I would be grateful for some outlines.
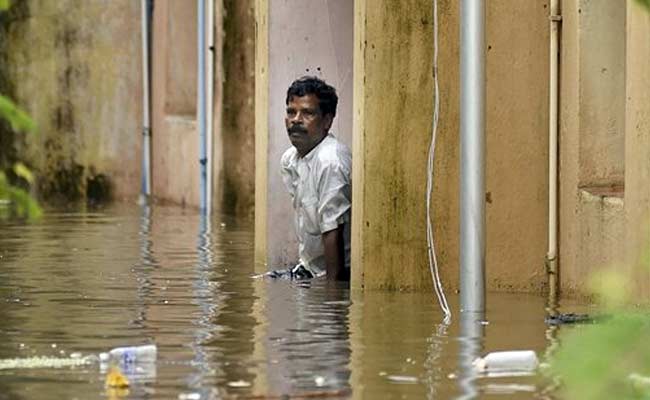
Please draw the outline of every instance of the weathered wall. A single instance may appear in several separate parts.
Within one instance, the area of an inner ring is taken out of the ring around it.
[[[197,206],[199,202],[199,142],[196,123],[197,81],[197,3],[168,0],[157,0],[154,7],[152,111],[152,143],[153,194],[157,199],[190,206]],[[215,210],[249,216],[253,213],[254,181],[254,31],[253,1],[215,0],[215,54],[213,172],[213,197]]]
[[[623,177],[625,169],[625,31],[625,9],[620,3],[603,0],[576,0],[563,3],[561,44],[560,133],[560,252],[559,256],[561,289],[567,294],[586,293],[589,275],[620,265],[623,260],[625,232],[623,190]]]
[[[254,108],[255,84],[254,64],[255,60],[255,26],[254,5],[252,0],[222,0],[224,13],[223,20],[223,55],[221,59],[223,71],[222,94],[222,107],[223,121],[220,126],[223,153],[222,178],[216,183],[223,186],[221,198],[216,199],[223,202],[224,210],[242,215],[252,216],[254,209],[255,165],[255,112]]]
[[[152,99],[152,192],[156,198],[180,204],[195,206],[199,204],[199,144],[196,123],[197,69],[197,7],[196,2],[179,2],[167,0],[155,2],[153,20]]]
[[[634,268],[634,273],[629,274],[636,286],[633,293],[642,295],[647,300],[650,296],[650,215],[650,127],[650,53],[650,10],[644,9],[635,1],[627,1],[626,84],[626,131],[625,208],[627,227],[627,261],[629,268]]]
[[[389,2],[361,1],[356,10],[355,64],[354,221],[353,273],[355,282],[371,288],[423,289],[431,285],[427,262],[425,223],[426,158],[430,140],[433,105],[432,57],[433,53],[433,19],[431,1]],[[487,283],[489,289],[516,290],[540,290],[544,281],[543,256],[546,243],[547,117],[548,20],[547,1],[523,2],[502,0],[490,2],[487,11],[486,165]],[[436,153],[433,210],[436,243],[443,280],[447,286],[458,287],[459,139],[459,99],[458,94],[459,36],[458,3],[453,1],[439,1],[439,75],[441,103]],[[501,24],[505,15],[513,23]]]
[[[259,106],[268,108],[268,118],[264,127],[260,127],[256,135],[266,135],[268,141],[257,149],[256,167],[262,169],[256,184],[256,190],[265,191],[266,202],[256,202],[256,219],[265,219],[267,225],[257,232],[256,241],[258,249],[266,242],[266,250],[259,251],[270,265],[277,267],[297,260],[297,243],[293,227],[292,208],[289,196],[281,180],[279,164],[282,153],[291,146],[284,125],[286,90],[293,80],[304,75],[317,75],[336,87],[339,97],[338,111],[331,131],[346,144],[351,145],[352,133],[352,33],[353,3],[346,0],[330,0],[319,2],[305,2],[301,0],[272,0],[257,3],[268,14],[267,41],[258,44],[257,54],[264,53],[268,55],[268,64],[257,68],[268,68],[268,81],[258,80],[259,90],[267,90],[268,104]],[[298,15],[301,23],[295,23]],[[263,114],[258,114],[257,118],[264,118]],[[265,25],[258,25],[259,30]]]
[[[511,291],[540,291],[546,282],[544,259],[547,244],[548,192],[548,86],[549,44],[548,1],[542,0],[521,2],[517,0],[488,1],[486,41],[487,50],[486,125],[486,270],[487,288]]]
[[[357,83],[355,88],[355,138],[353,156],[355,173],[353,177],[353,279],[355,286],[360,283],[368,288],[415,289],[426,287],[430,280],[426,263],[425,203],[427,153],[431,130],[431,119],[433,107],[432,53],[432,10],[430,2],[422,1],[395,2],[387,1],[361,1],[355,14],[355,75]],[[448,148],[439,148],[440,154],[450,154],[455,152]],[[442,107],[442,118],[448,120],[447,107]],[[445,241],[437,247],[444,248],[450,243]],[[438,170],[442,176],[454,173]],[[444,136],[449,132],[441,130],[439,135]],[[447,266],[446,259],[441,257],[441,261]]]
[[[118,198],[134,197],[139,192],[140,166],[141,109],[140,4],[129,0],[118,0],[110,3],[67,0],[58,1],[27,0],[17,2],[3,18],[4,34],[2,47],[6,55],[3,71],[8,81],[12,82],[14,99],[32,115],[38,125],[39,134],[27,136],[25,147],[18,143],[22,155],[38,174],[40,191],[45,196],[76,200],[84,197],[89,183],[97,182],[98,176],[107,177],[113,182],[114,196]]]

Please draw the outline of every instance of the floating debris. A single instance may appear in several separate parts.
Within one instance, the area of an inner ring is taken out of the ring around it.
[[[85,366],[93,363],[96,359],[91,356],[63,358],[57,357],[51,357],[38,356],[34,357],[24,358],[4,359],[0,360],[0,370],[13,369],[25,369],[48,368],[59,368]]]
[[[105,384],[106,388],[125,388],[129,387],[130,383],[126,376],[122,373],[120,369],[113,366],[108,372],[106,377]]]
[[[201,394],[199,393],[182,393],[178,395],[178,400],[200,400],[201,398]]]
[[[506,351],[489,353],[484,357],[478,358],[471,363],[478,372],[505,374],[530,373],[537,369],[539,362],[535,352],[531,350],[525,350],[521,351]]]
[[[393,382],[400,383],[410,384],[414,384],[418,382],[418,378],[417,377],[401,375],[389,375],[388,374],[387,379]]]
[[[232,381],[227,383],[228,386],[230,387],[237,388],[241,388],[250,387],[251,385],[252,384],[246,381],[240,380],[238,381]]]
[[[564,313],[566,314],[560,314],[548,316],[545,319],[545,323],[549,325],[558,325],[580,323],[591,323],[596,322],[594,318],[587,314]]]

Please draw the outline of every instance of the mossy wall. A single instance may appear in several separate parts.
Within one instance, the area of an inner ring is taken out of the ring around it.
[[[0,58],[0,88],[29,113],[38,125],[38,134],[12,139],[13,146],[0,149],[6,158],[6,149],[13,149],[37,172],[39,193],[46,198],[60,198],[67,201],[83,199],[91,192],[106,195],[111,187],[115,188],[114,195],[119,198],[136,196],[139,191],[141,126],[141,63],[140,2],[128,0],[116,0],[108,2],[69,0],[18,0],[2,19]]]
[[[254,69],[255,59],[255,21],[253,0],[223,0],[223,58],[222,65],[224,78],[221,84],[223,104],[221,133],[223,145],[223,165],[222,169],[223,186],[223,206],[225,211],[246,215],[252,215],[254,207],[255,141],[254,130],[255,118],[254,105],[255,83]]]
[[[353,216],[352,266],[353,286],[374,289],[429,290],[432,282],[427,259],[426,213],[427,157],[431,139],[434,94],[433,85],[433,3],[425,0],[394,1],[358,0],[355,4],[355,52]],[[546,243],[547,192],[548,10],[546,1],[495,0],[486,5],[486,127],[485,131],[486,251],[486,286],[488,290],[521,291],[542,291],[545,279],[543,263]],[[459,88],[460,2],[441,0],[438,4],[438,75],[440,91],[440,118],[437,131],[432,206],[434,236],[442,282],[451,289],[457,289],[459,280],[459,134],[460,112]]]

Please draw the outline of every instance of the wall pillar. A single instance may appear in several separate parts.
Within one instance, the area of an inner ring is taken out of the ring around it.
[[[622,251],[625,234],[624,213],[624,190],[623,177],[627,168],[625,158],[625,11],[619,3],[605,0],[575,0],[562,3],[560,108],[560,242],[559,264],[561,289],[565,294],[584,294],[588,289],[589,280],[604,277],[600,272],[614,267],[623,260]]]
[[[636,283],[634,289],[647,300],[650,295],[650,146],[650,68],[650,40],[650,10],[644,8],[636,1],[628,0],[627,4],[626,87],[625,186],[625,208],[627,227],[627,260],[632,272],[628,275]]]
[[[426,216],[427,155],[431,138],[433,110],[433,6],[431,1],[417,0],[397,2],[385,0],[355,1],[355,56],[353,216],[353,287],[430,290],[431,280],[427,257]],[[486,103],[486,279],[487,289],[540,291],[545,280],[543,263],[546,243],[547,190],[548,12],[543,3],[496,0],[487,8]],[[443,285],[452,289],[458,288],[459,231],[459,9],[456,1],[438,0],[440,119],[437,133],[432,207],[434,236]]]
[[[353,228],[352,259],[353,287],[400,289],[413,290],[431,286],[426,254],[426,169],[433,108],[432,47],[433,9],[430,1],[416,1],[398,2],[384,0],[355,2],[355,66],[354,121],[355,133],[353,151]]]

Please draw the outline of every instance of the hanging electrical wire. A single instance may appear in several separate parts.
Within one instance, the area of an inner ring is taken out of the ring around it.
[[[428,253],[429,264],[434,288],[441,308],[445,315],[446,322],[450,321],[451,313],[443,289],[440,277],[436,256],[434,244],[431,211],[431,198],[433,187],[433,175],[436,137],[439,115],[439,108],[440,98],[438,80],[438,19],[437,0],[433,0],[433,16],[434,20],[433,29],[434,50],[433,63],[434,85],[434,108],[432,128],[432,137],[429,150],[427,172],[427,196],[426,200],[427,214],[427,231]]]

